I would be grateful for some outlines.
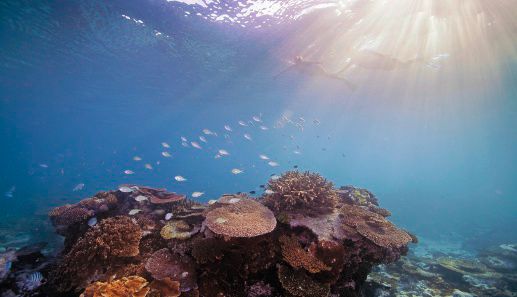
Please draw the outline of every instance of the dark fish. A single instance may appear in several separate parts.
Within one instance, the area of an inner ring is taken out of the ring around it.
[[[326,151],[327,149],[326,148],[322,148],[322,151]]]
[[[256,194],[256,191],[252,190],[254,191],[249,191],[249,194]]]
[[[342,152],[342,157],[346,157],[347,156],[343,153]]]
[[[265,188],[265,185],[261,184],[263,185],[258,186],[261,188]]]
[[[235,193],[238,195],[242,194],[242,192],[238,191],[240,192]]]
[[[270,175],[271,177],[277,175],[274,173]]]
[[[298,167],[298,165],[294,165],[293,168],[297,169]]]

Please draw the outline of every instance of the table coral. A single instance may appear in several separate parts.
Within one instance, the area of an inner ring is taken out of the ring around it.
[[[138,276],[130,276],[128,277],[124,277],[120,279],[109,282],[96,282],[88,286],[85,290],[80,297],[145,297],[151,289],[147,286],[148,282],[143,278]]]

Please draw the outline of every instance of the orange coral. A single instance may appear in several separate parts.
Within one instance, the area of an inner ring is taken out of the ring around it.
[[[88,286],[85,290],[79,297],[146,297],[151,288],[147,287],[148,283],[144,278],[137,276],[131,276],[129,277],[124,277],[120,279],[109,282],[96,282]]]
[[[325,179],[317,173],[292,171],[288,171],[282,175],[278,180],[270,180],[268,184],[268,188],[272,193],[264,195],[264,203],[278,214],[284,212],[301,211],[305,213],[315,212],[318,213],[323,213],[331,211],[336,204],[338,199],[337,193],[333,188],[333,184]]]
[[[205,224],[210,230],[216,234],[231,237],[253,237],[269,233],[275,229],[276,225],[276,220],[273,213],[266,207],[254,200],[246,199],[231,204],[227,204],[209,211],[206,215]]]
[[[317,273],[321,271],[327,271],[331,269],[329,266],[325,265],[322,261],[317,258],[311,253],[303,249],[298,241],[295,236],[288,236],[282,235],[279,239],[281,247],[282,255],[285,261],[290,264],[294,268],[303,268],[312,273]]]

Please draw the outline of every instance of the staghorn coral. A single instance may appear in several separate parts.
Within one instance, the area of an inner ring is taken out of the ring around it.
[[[109,282],[96,282],[88,286],[85,290],[79,297],[146,297],[151,288],[147,287],[148,283],[144,278],[137,276],[130,276],[128,277],[124,277],[120,279]]]
[[[278,180],[270,180],[267,188],[273,192],[264,196],[264,204],[274,211],[277,215],[283,212],[302,212],[306,214],[315,213],[325,213],[330,211],[335,207],[338,197],[336,192],[333,188],[333,184],[325,179],[317,173],[292,171],[288,171],[282,175]]]
[[[253,237],[269,233],[275,229],[276,225],[276,220],[273,213],[269,209],[258,202],[250,199],[245,199],[231,204],[223,205],[207,212],[204,224],[214,233],[231,238],[234,237]]]
[[[132,257],[139,254],[139,244],[142,236],[142,232],[138,226],[130,219],[124,216],[118,216],[111,218],[105,219],[85,233],[72,247],[69,251],[51,272],[49,279],[49,284],[55,288],[58,292],[67,292],[75,288],[80,288],[85,286],[89,279],[93,276],[99,277],[106,268],[107,265],[113,265],[122,257]]]
[[[311,273],[317,273],[326,270],[330,270],[330,267],[326,265],[320,260],[311,253],[303,249],[295,236],[287,236],[283,235],[279,237],[279,238],[283,259],[290,265],[294,268],[303,268]]]
[[[278,276],[279,280],[282,285],[283,289],[293,296],[306,297],[327,297],[330,292],[330,288],[328,285],[322,284],[316,281],[307,275],[302,271],[293,270],[288,267],[283,265],[279,265],[278,270]]]

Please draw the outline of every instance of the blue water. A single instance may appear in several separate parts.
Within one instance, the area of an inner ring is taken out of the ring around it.
[[[461,242],[471,248],[516,241],[517,207],[517,56],[515,13],[504,9],[515,5],[496,0],[493,8],[480,6],[498,27],[474,38],[478,48],[459,43],[434,51],[422,46],[404,48],[407,39],[398,40],[403,58],[420,57],[421,62],[408,69],[362,69],[345,76],[358,87],[354,92],[340,81],[293,71],[274,78],[295,55],[303,55],[331,67],[346,60],[346,55],[328,48],[340,42],[331,39],[353,29],[357,21],[338,16],[329,19],[325,7],[295,19],[253,14],[246,26],[205,18],[210,7],[221,16],[223,4],[236,5],[232,0],[206,7],[200,5],[161,1],[1,1],[0,6],[0,127],[2,143],[0,147],[0,191],[7,192],[15,186],[13,193],[0,198],[0,246],[17,237],[27,241],[56,240],[45,216],[50,208],[78,200],[125,183],[144,184],[190,195],[194,191],[206,192],[199,200],[215,199],[224,193],[256,191],[258,196],[271,174],[278,174],[296,165],[302,170],[317,171],[339,186],[351,184],[369,189],[377,195],[382,206],[391,209],[393,221],[424,238]],[[367,25],[345,37],[345,45],[369,36],[384,37],[385,31],[369,32]],[[469,13],[465,18],[466,28],[456,21],[448,24],[459,37],[469,36],[472,18]],[[272,128],[284,114],[294,121],[306,120],[303,132],[292,124],[276,129]],[[356,0],[350,9],[368,20],[369,8]],[[309,1],[305,5],[289,7],[283,14],[291,16],[304,9],[323,1]],[[200,144],[201,150],[181,146],[181,135]],[[247,127],[239,126],[238,120],[254,122],[251,116],[261,116],[263,122]],[[169,142],[172,158],[163,158],[161,142]],[[281,165],[271,168],[258,154],[265,154]],[[214,159],[218,149],[228,149],[230,156]],[[177,174],[189,179],[183,184],[173,180]],[[79,182],[86,184],[82,191],[71,191]],[[217,132],[218,136],[202,134],[204,128]],[[230,172],[234,167],[245,171],[236,176]],[[414,23],[417,13],[404,17]],[[224,132],[225,123],[233,128],[233,132]],[[245,140],[243,133],[249,133],[254,140]],[[152,164],[153,170],[144,169],[145,162]],[[428,67],[432,61],[440,61],[439,66]],[[205,144],[197,138],[202,135],[209,141]],[[438,56],[444,52],[448,58],[441,61]],[[134,171],[133,175],[123,174],[126,169]],[[142,161],[133,161],[133,156],[141,156]],[[423,41],[416,38],[413,43],[420,45]],[[269,130],[259,129],[263,123]]]

